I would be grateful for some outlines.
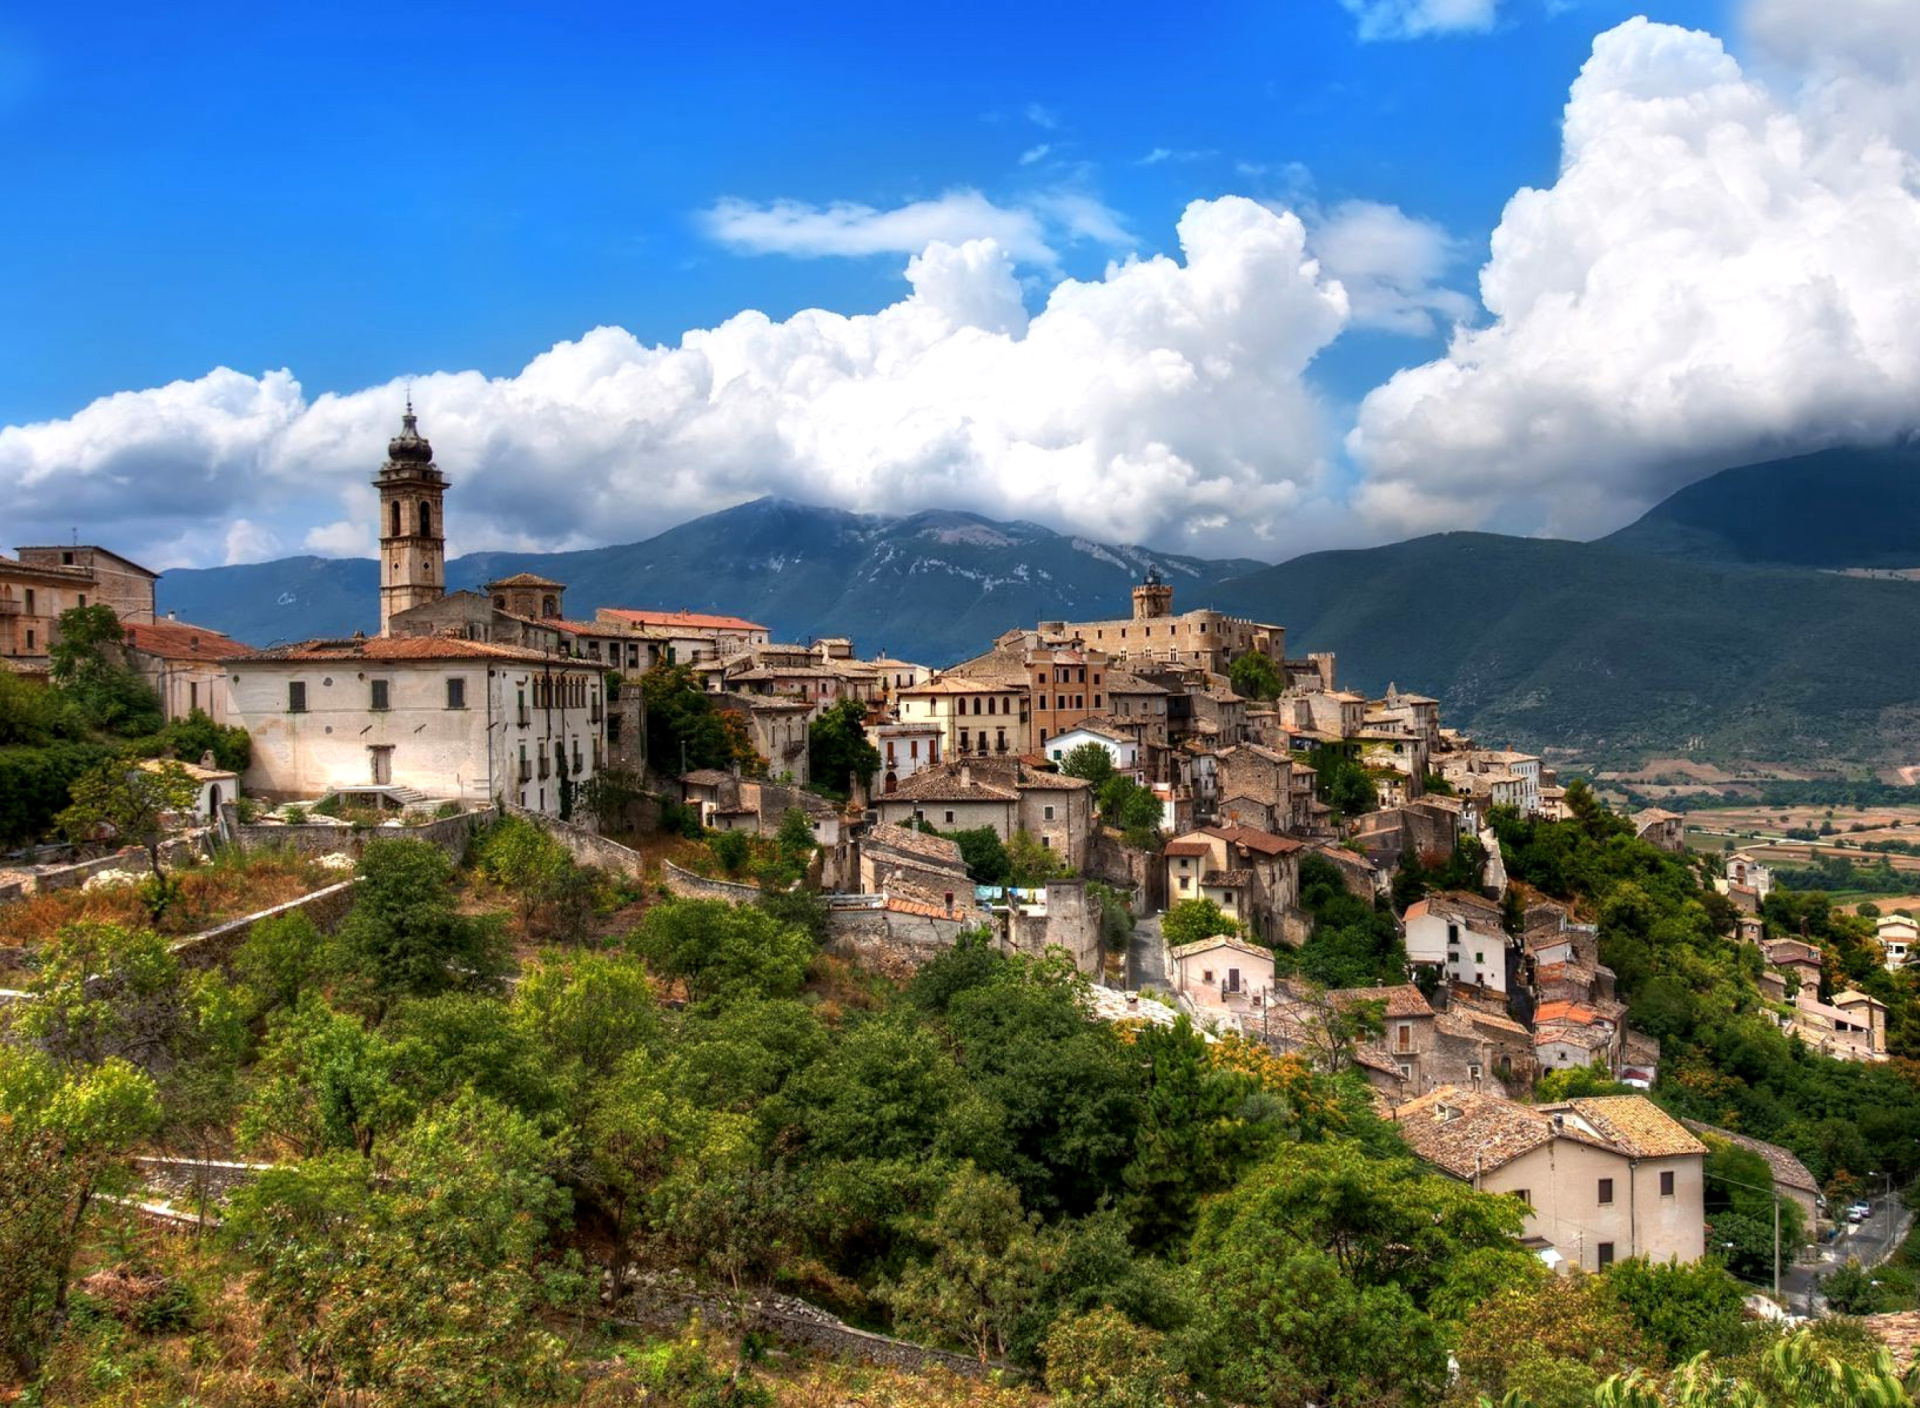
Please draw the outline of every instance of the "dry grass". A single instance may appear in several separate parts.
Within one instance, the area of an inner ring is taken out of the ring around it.
[[[0,907],[0,946],[27,947],[44,941],[66,925],[87,920],[153,928],[166,935],[192,935],[220,923],[284,903],[346,878],[344,874],[321,867],[310,859],[285,852],[268,851],[172,871],[182,884],[181,898],[155,923],[150,917],[135,884],[121,885],[89,891],[77,888],[35,895]]]

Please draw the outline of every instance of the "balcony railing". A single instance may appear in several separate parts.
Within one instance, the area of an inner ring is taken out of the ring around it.
[[[530,781],[532,776],[532,765],[531,760],[523,758],[519,760],[519,781],[523,784]]]
[[[544,779],[548,777],[550,773],[550,765],[549,760],[544,754],[538,759],[537,774],[539,778]]]
[[[19,600],[8,598],[0,598],[0,616],[10,616],[23,614],[23,603]]]

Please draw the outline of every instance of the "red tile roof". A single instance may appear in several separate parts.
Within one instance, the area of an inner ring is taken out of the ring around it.
[[[1203,833],[1216,836],[1247,849],[1269,855],[1281,855],[1307,848],[1305,842],[1243,826],[1214,826],[1202,828]]]
[[[558,669],[600,669],[598,663],[505,645],[441,636],[405,636],[306,641],[238,655],[234,659],[247,662],[414,661],[458,659],[501,660],[551,666]]]
[[[161,658],[175,660],[209,659],[220,660],[248,654],[252,648],[214,630],[175,621],[158,621],[150,623],[125,623],[126,645],[135,650]]]
[[[601,608],[605,615],[647,626],[696,630],[767,631],[767,627],[736,616],[698,613],[683,611],[674,612],[655,610],[619,608]]]

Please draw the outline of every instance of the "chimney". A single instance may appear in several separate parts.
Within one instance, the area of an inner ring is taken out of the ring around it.
[[[960,777],[962,788],[970,788],[972,785],[972,773],[970,765],[963,764],[960,770]]]
[[[177,621],[177,611],[173,610],[169,610],[166,614],[168,621]]]

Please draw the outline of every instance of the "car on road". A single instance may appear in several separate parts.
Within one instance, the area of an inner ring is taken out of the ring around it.
[[[1847,1210],[1847,1218],[1849,1222],[1856,1224],[1864,1222],[1871,1216],[1872,1210],[1870,1204],[1863,1202],[1854,1202]]]

